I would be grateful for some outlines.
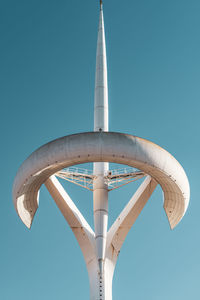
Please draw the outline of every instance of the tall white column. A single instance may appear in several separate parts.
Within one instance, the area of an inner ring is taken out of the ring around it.
[[[100,5],[99,27],[98,30],[97,51],[96,56],[96,66],[95,89],[95,94],[94,115],[94,131],[108,131],[108,96],[107,73],[107,69],[106,50],[104,24],[103,12],[102,3]]]
[[[106,240],[107,235],[108,213],[108,188],[104,178],[108,171],[109,166],[107,162],[96,162],[93,167],[94,168],[93,172],[96,177],[93,183],[93,198],[94,220],[96,247],[97,265],[97,269],[93,275],[93,271],[89,272],[90,282],[91,288],[93,284],[95,285],[98,284],[98,291],[91,290],[91,299],[106,299],[105,288],[105,262]],[[107,75],[107,70],[106,51],[105,40],[104,23],[103,14],[102,1],[100,1],[100,10],[98,34],[97,46],[96,61],[95,95],[94,108],[94,131],[108,131],[108,98]],[[92,283],[95,279],[96,283]]]
[[[95,86],[94,105],[94,131],[108,131],[108,94],[107,73],[107,69],[106,48],[105,37],[104,24],[103,11],[102,2],[100,2],[100,14],[99,18],[98,37],[97,41],[96,64]],[[108,163],[94,163],[94,174],[97,175],[101,174],[104,175],[108,170]]]
[[[89,276],[90,288],[90,300],[112,300],[112,283],[113,275],[117,258],[117,253],[112,251],[107,251],[107,253],[105,259],[103,273],[100,275],[98,272],[98,264],[95,260],[91,261],[90,265],[87,266]]]

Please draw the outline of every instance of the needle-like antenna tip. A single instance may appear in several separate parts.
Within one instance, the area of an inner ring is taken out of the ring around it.
[[[101,0],[100,1],[100,10],[102,10],[103,1]]]

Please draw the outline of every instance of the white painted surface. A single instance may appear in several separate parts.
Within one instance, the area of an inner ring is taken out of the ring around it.
[[[110,165],[106,162],[95,162],[93,165],[93,171],[95,178],[93,184],[93,199],[94,221],[95,236],[97,252],[97,258],[99,266],[100,272],[102,275],[103,271],[106,246],[106,240],[108,220],[108,188],[106,183],[104,177],[107,173]],[[96,64],[95,92],[94,111],[94,131],[108,131],[108,97],[107,74],[106,47],[105,42],[105,36],[102,3],[100,5],[100,11],[97,43]]]
[[[89,276],[90,286],[90,300],[112,300],[112,279],[119,251],[130,229],[157,185],[160,184],[164,193],[164,206],[171,228],[175,227],[184,215],[188,206],[190,193],[187,177],[181,165],[165,150],[151,142],[131,135],[108,132],[108,96],[106,50],[102,4],[100,0],[100,13],[97,45],[95,91],[94,120],[94,132],[71,135],[53,141],[43,146],[30,155],[19,169],[14,182],[13,195],[15,207],[20,217],[26,226],[30,228],[39,203],[39,187],[44,183],[75,235],[84,256]],[[108,162],[112,162],[124,164],[137,168],[149,175],[144,181],[111,227],[107,233],[108,215],[108,189],[104,177],[107,173],[109,167]],[[53,174],[62,169],[70,166],[94,161],[94,173],[95,177],[93,185],[94,232],[91,228],[60,183]]]
[[[90,260],[96,258],[95,236],[94,232],[90,226],[69,196],[56,177],[53,175],[45,181],[45,185],[64,217],[68,223],[74,234],[79,244],[85,259],[87,265]]]
[[[147,176],[147,177],[134,194],[130,200],[111,227],[107,235],[107,245],[109,248],[112,244],[112,246],[118,254],[124,241],[126,237],[126,236],[131,228],[144,207],[157,185],[157,182],[149,176]]]
[[[108,188],[106,184],[105,183],[104,176],[102,175],[98,175],[96,179],[94,179],[93,190],[94,188],[93,195],[93,201],[94,221],[95,235],[97,251],[97,259],[98,259],[101,272],[102,272],[103,261],[105,257],[106,241],[107,232],[108,218]]]
[[[147,177],[126,206],[120,215],[111,227],[105,240],[107,246],[104,255],[104,262],[101,272],[99,269],[99,255],[98,250],[95,246],[96,239],[93,231],[60,183],[55,176],[51,176],[45,183],[46,187],[71,228],[79,244],[86,262],[90,284],[90,299],[93,300],[103,299],[108,300],[112,300],[112,283],[113,275],[118,255],[121,247],[128,232],[138,216],[154,190],[157,184],[150,176]]]
[[[26,226],[30,228],[32,223],[33,218],[38,206],[38,193],[41,185],[52,175],[59,170],[77,164],[100,161],[105,161],[119,163],[140,169],[153,178],[160,184],[164,193],[164,207],[172,229],[176,226],[184,215],[188,206],[190,193],[189,185],[187,177],[183,169],[176,159],[165,150],[153,143],[141,138],[126,134],[109,132],[91,132],[72,135],[57,139],[41,147],[29,156],[19,169],[14,182],[13,192],[13,196],[15,207],[20,217]]]
[[[98,36],[97,45],[96,62],[96,66],[95,89],[95,93],[94,116],[94,131],[98,131],[100,130],[104,131],[108,131],[108,96],[107,73],[107,67],[106,52],[105,35],[104,26],[103,11],[101,8],[100,13],[99,21]]]

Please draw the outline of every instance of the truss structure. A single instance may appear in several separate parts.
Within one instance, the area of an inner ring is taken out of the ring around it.
[[[108,191],[111,191],[120,187],[137,180],[142,178],[147,175],[143,172],[134,168],[127,167],[127,168],[116,169],[110,170],[107,173],[104,177],[104,180],[108,187]],[[75,167],[70,167],[57,172],[55,175],[58,177],[82,187],[91,191],[93,191],[93,182],[97,177],[95,174],[94,176],[92,171],[87,169]]]

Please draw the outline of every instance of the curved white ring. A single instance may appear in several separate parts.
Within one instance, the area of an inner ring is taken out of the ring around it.
[[[189,201],[190,191],[187,177],[183,169],[176,159],[165,150],[153,143],[138,137],[126,134],[110,132],[88,132],[63,137],[55,140],[44,145],[31,154],[24,162],[19,169],[14,181],[13,192],[13,196],[15,207],[20,217],[26,226],[30,228],[36,211],[38,207],[39,193],[40,186],[53,174],[62,169],[77,164],[100,161],[107,162],[111,162],[123,164],[140,169],[155,179],[161,186],[164,193],[164,206],[171,228],[174,228],[185,214]]]

